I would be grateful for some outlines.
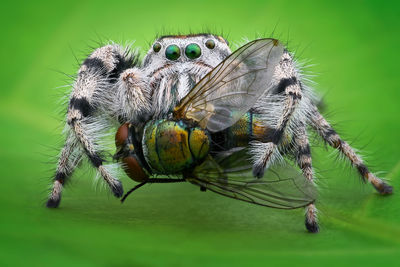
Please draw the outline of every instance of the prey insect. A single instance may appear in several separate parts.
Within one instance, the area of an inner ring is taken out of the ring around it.
[[[261,95],[266,94],[274,87],[270,85],[275,69],[283,55],[283,46],[275,39],[260,39],[247,44],[236,51],[205,76],[175,107],[171,118],[150,120],[143,128],[136,129],[134,125],[128,124],[121,126],[116,136],[119,151],[116,158],[121,158],[126,163],[125,168],[128,175],[134,180],[142,182],[139,186],[149,183],[188,181],[199,186],[203,190],[208,189],[226,196],[265,206],[287,209],[303,207],[314,202],[313,183],[298,175],[287,179],[248,179],[245,173],[251,166],[247,149],[250,142],[256,140],[267,143],[269,129],[260,120],[260,115],[250,110]],[[183,179],[149,179],[149,175],[179,175]],[[236,174],[233,179],[232,173]]]
[[[172,178],[150,178],[151,175],[181,175],[180,179],[199,185],[201,189],[208,189],[231,197],[272,207],[287,208],[306,206],[306,228],[311,232],[318,232],[317,216],[313,183],[314,177],[308,135],[308,125],[316,131],[324,141],[345,156],[358,171],[364,181],[369,181],[380,194],[390,194],[393,188],[371,173],[358,155],[336,132],[319,112],[312,91],[292,55],[277,40],[263,39],[250,42],[232,53],[226,40],[219,36],[208,34],[162,36],[157,39],[140,62],[138,54],[116,44],[111,44],[97,49],[83,62],[73,86],[70,97],[66,121],[68,126],[66,141],[60,154],[52,189],[47,203],[47,207],[57,207],[60,202],[62,189],[85,155],[117,198],[123,195],[122,183],[115,178],[101,143],[103,133],[122,125],[117,132],[117,151],[115,158],[123,162],[123,167],[130,177],[143,184],[160,181],[167,181]],[[298,176],[295,170],[287,167],[273,167],[283,158],[292,158],[301,170],[302,176]],[[241,175],[247,168],[252,168],[254,178]],[[263,48],[257,49],[261,43]]]

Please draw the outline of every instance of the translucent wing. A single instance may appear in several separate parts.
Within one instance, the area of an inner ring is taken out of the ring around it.
[[[245,147],[236,147],[225,151],[221,151],[212,155],[212,162],[206,161],[207,163],[201,169],[204,175],[207,171],[211,175],[219,174],[215,168],[216,166],[225,174],[241,173],[242,174],[247,172],[251,170],[253,166],[252,162],[249,159],[248,149]]]
[[[224,169],[217,163],[218,159],[209,158],[200,166],[196,168],[194,174],[195,178],[187,180],[193,183],[217,193],[228,197],[268,207],[283,209],[293,209],[307,206],[309,204],[314,202],[316,198],[316,189],[314,185],[305,178],[300,172],[290,165],[285,165],[269,168],[263,178],[259,179],[254,179],[249,171],[228,168],[235,165],[235,159],[231,160],[224,159],[225,163]],[[232,154],[233,158],[241,158],[236,155]]]
[[[283,53],[283,46],[276,39],[259,39],[248,43],[237,50],[206,75],[190,92],[180,103],[174,110],[174,117],[177,119],[185,118],[192,119],[198,122],[201,127],[206,128],[212,132],[218,132],[232,125],[246,112],[250,109],[261,95],[271,89],[271,82],[275,69],[279,62]]]

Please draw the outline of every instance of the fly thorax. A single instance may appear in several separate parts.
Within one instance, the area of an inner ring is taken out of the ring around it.
[[[210,146],[210,138],[207,132],[204,130],[198,127],[194,128],[191,128],[189,133],[189,145],[192,155],[195,159],[197,163],[198,164],[199,164],[204,161],[209,152]]]
[[[183,121],[161,120],[149,122],[145,127],[142,143],[144,156],[154,173],[167,175],[170,174],[179,174],[192,168],[204,160],[208,153],[209,149],[209,140],[208,136],[203,130],[195,128],[189,128]]]

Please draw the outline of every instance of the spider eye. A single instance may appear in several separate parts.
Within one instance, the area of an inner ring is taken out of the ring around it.
[[[167,59],[172,60],[177,60],[180,56],[181,52],[179,47],[176,45],[171,45],[167,47],[165,51],[165,56],[166,54]]]
[[[157,53],[158,52],[161,50],[161,44],[159,43],[155,43],[153,46],[153,51]]]
[[[210,40],[207,40],[205,44],[207,48],[212,49],[215,47],[215,42],[213,40],[209,39]]]
[[[187,45],[185,49],[185,54],[189,59],[193,59],[197,58],[201,56],[201,50],[200,46],[194,43]]]

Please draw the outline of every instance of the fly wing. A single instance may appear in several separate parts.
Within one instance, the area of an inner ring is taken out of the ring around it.
[[[205,76],[190,92],[179,104],[174,111],[174,117],[177,119],[187,118],[198,122],[200,126],[207,129],[212,132],[218,132],[232,125],[246,112],[251,108],[259,97],[264,93],[268,92],[272,87],[271,82],[276,66],[278,65],[284,50],[283,46],[278,40],[272,39],[259,39],[250,42],[238,49]]]
[[[315,201],[317,193],[314,184],[309,181],[296,169],[288,163],[284,165],[272,167],[268,169],[264,177],[260,179],[254,179],[249,172],[245,170],[241,171],[236,170],[231,172],[229,168],[225,169],[221,168],[213,158],[209,158],[203,164],[196,168],[194,173],[195,178],[187,180],[209,190],[225,196],[259,205],[275,208],[284,209],[293,209],[307,206]],[[224,167],[229,167],[229,164]]]
[[[242,174],[247,172],[251,170],[253,166],[249,156],[248,147],[235,147],[228,150],[218,152],[212,155],[212,159],[211,163],[218,167],[218,169],[223,170],[223,174],[229,174],[238,173]],[[216,175],[217,173],[215,168],[212,168],[213,165],[209,164],[207,166],[207,160],[205,164],[201,169],[203,174],[206,172],[210,172],[211,175]]]

